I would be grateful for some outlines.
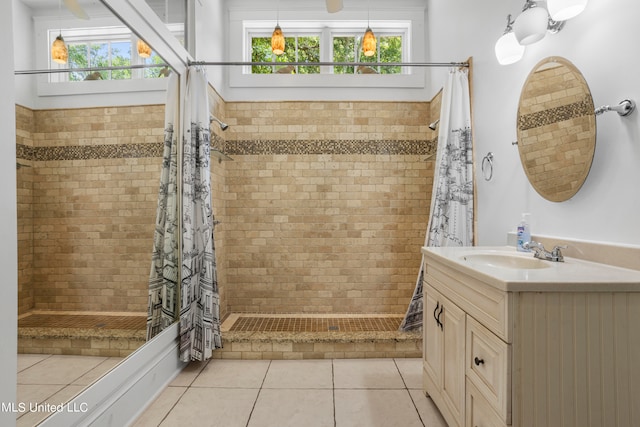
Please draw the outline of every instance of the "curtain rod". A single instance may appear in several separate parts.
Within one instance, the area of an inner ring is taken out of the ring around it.
[[[45,69],[19,70],[15,70],[13,74],[17,75],[44,74],[60,73],[79,72],[111,71],[116,70],[127,70],[134,69],[153,68],[168,67],[168,64],[163,63],[161,64],[141,64],[125,66],[96,67],[76,68]]]
[[[300,66],[395,66],[418,67],[469,67],[469,62],[411,62],[407,63],[391,62],[384,63],[376,62],[250,62],[244,62],[240,61],[236,62],[220,61],[193,61],[189,60],[187,65],[218,66]]]

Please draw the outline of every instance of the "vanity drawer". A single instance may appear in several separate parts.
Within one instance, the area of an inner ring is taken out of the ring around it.
[[[512,309],[512,294],[491,286],[475,277],[457,271],[452,267],[431,259],[425,259],[425,281],[468,314],[472,316],[479,321],[491,331],[506,342],[511,342],[511,334],[510,313]]]
[[[474,385],[468,378],[466,381],[466,418],[465,427],[506,427],[507,425],[495,411],[479,390]]]
[[[466,374],[468,378],[478,389],[506,424],[511,423],[511,347],[470,316],[467,316],[466,341]]]

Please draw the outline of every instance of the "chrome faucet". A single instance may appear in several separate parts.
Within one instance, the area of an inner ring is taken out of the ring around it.
[[[535,251],[534,257],[539,259],[546,260],[554,262],[565,262],[562,254],[561,249],[566,249],[567,246],[556,245],[550,252],[545,249],[542,243],[537,242],[532,240],[532,241],[523,243],[523,247],[526,249],[531,249]]]

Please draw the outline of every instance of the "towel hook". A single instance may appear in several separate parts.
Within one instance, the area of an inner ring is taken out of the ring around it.
[[[485,181],[489,181],[492,179],[493,171],[493,160],[494,156],[492,152],[488,152],[484,157],[482,161],[482,165],[481,167],[483,175]]]

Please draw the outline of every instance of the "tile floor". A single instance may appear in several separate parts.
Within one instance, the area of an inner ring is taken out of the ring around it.
[[[17,402],[23,402],[27,408],[32,402],[38,404],[44,403],[57,404],[66,402],[120,362],[123,358],[117,357],[76,356],[35,354],[18,354],[17,383]],[[50,413],[24,411],[17,413],[17,427],[31,427],[42,421]]]
[[[316,427],[447,427],[435,406],[422,392],[422,369],[420,359],[335,359],[330,360],[212,360],[202,363],[191,363],[159,396],[134,423],[134,427],[209,426],[232,427]]]

